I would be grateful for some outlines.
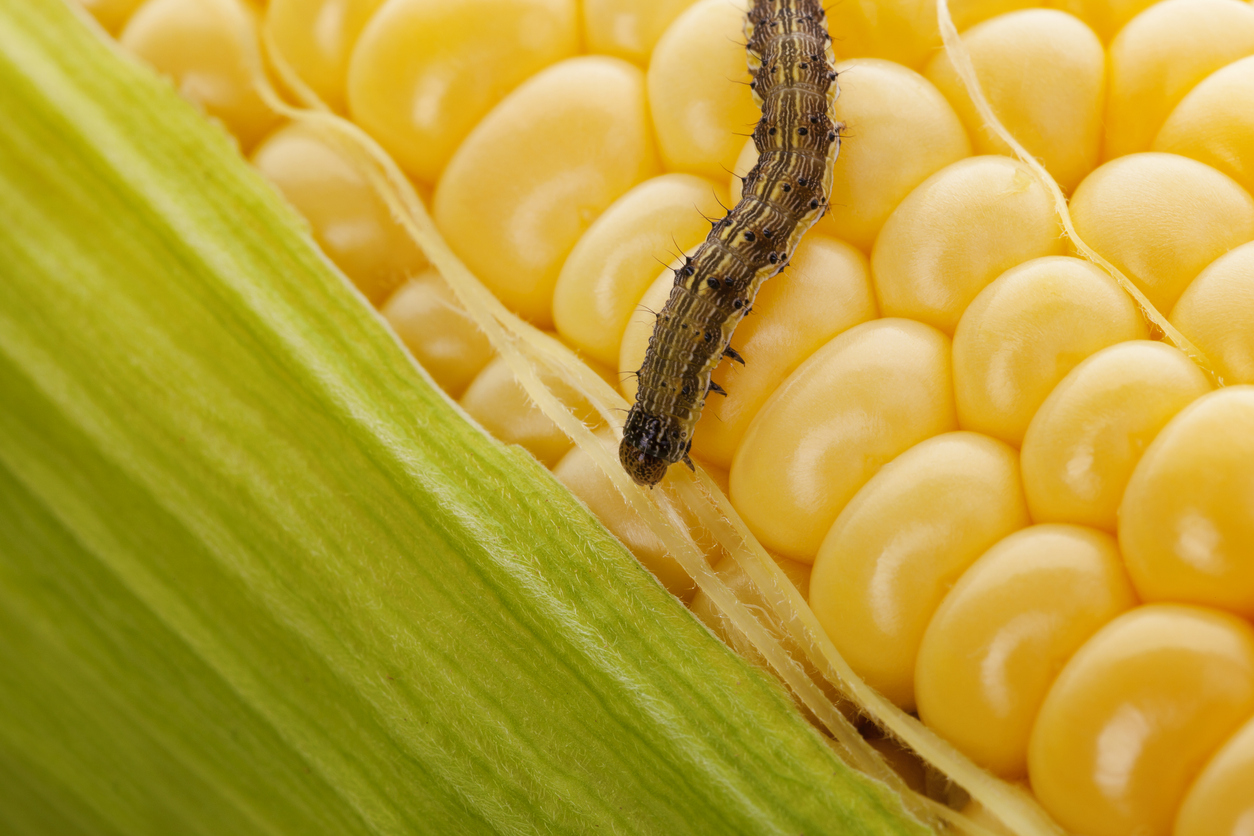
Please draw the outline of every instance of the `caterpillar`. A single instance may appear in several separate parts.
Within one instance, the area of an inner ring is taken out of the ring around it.
[[[714,222],[706,240],[675,272],[675,286],[657,319],[638,378],[637,400],[628,413],[619,452],[623,468],[640,485],[653,486],[662,479],[670,465],[682,461],[692,468],[689,456],[693,432],[708,394],[725,394],[710,378],[721,359],[745,362],[729,343],[735,327],[751,308],[762,282],[783,270],[803,235],[827,208],[841,128],[834,120],[834,103],[839,91],[834,57],[821,0],[755,0],[746,17],[747,52],[753,97],[763,113],[752,135],[760,159],[743,180],[742,198],[724,217]]]

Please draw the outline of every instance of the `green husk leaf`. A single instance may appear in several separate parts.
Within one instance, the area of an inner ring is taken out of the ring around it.
[[[0,831],[17,834],[694,833],[923,833],[892,792],[844,766],[777,685],[717,642],[531,457],[489,440],[437,391],[366,304],[314,248],[299,219],[248,169],[230,142],[153,76],[117,56],[56,0],[0,0]]]

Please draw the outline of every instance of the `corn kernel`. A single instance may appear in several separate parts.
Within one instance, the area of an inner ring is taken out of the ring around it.
[[[977,560],[950,591],[932,619],[921,642],[915,674],[915,690],[920,718],[978,763],[1006,778],[1026,777],[1029,738],[1036,714],[1053,680],[1069,658],[1097,630],[1137,603],[1113,537],[1091,529],[1068,525],[1037,525],[1007,536]]]
[[[753,532],[769,550],[803,562],[812,562],[831,524],[854,494],[885,464],[918,442],[956,427],[952,393],[950,341],[943,334],[921,323],[900,319],[881,319],[855,326],[827,343],[789,376],[753,419],[733,460],[730,475],[730,497]]]
[[[438,385],[453,398],[460,398],[471,382],[493,357],[493,348],[476,323],[462,307],[438,273],[430,269],[402,287],[382,306],[381,313],[416,359],[431,375]]]
[[[149,0],[130,19],[119,39],[122,46],[171,78],[181,94],[221,121],[246,150],[250,148],[277,124],[278,117],[269,110],[253,87],[249,54],[255,47],[259,16],[251,5],[240,0]]]
[[[1119,534],[1128,568],[1140,596],[1147,601],[1180,601],[1219,607],[1254,619],[1254,519],[1249,510],[1254,507],[1254,386],[1242,385],[1218,390],[1198,399],[1169,422],[1145,453],[1130,479],[1119,511]]]
[[[1073,15],[1085,22],[1104,43],[1109,43],[1124,26],[1137,15],[1156,2],[1158,0],[1051,0],[1051,6]]]
[[[1071,191],[1098,163],[1101,142],[1105,79],[1105,53],[1096,35],[1076,17],[1054,10],[1034,9],[1002,15],[977,25],[963,35],[982,86],[996,115],[1013,136],[1034,156],[1039,158],[1065,191]],[[970,136],[977,154],[1012,154],[1008,145],[985,127],[945,51],[940,53],[930,62],[926,74],[956,110]]]
[[[685,174],[667,174],[643,182],[613,203],[580,238],[561,268],[553,298],[553,319],[559,334],[593,358],[608,365],[617,364],[623,333],[636,306],[657,275],[660,264],[703,241],[710,228],[706,217],[723,215],[720,206],[727,201],[726,189],[710,180]]]
[[[1154,141],[1152,150],[1177,154],[1200,161],[1233,178],[1248,192],[1254,191],[1254,56],[1235,62],[1213,73],[1191,90],[1170,114]]]
[[[658,41],[648,66],[648,91],[650,108],[663,164],[668,170],[685,171],[721,180],[735,163],[743,142],[741,135],[750,131],[760,116],[751,95],[743,45],[744,7],[728,0],[702,0],[679,16]]]
[[[1083,239],[1129,277],[1159,311],[1169,311],[1192,279],[1219,255],[1254,238],[1254,200],[1234,180],[1202,163],[1172,154],[1148,153],[1126,156],[1098,168],[1079,185],[1070,204],[1075,227]]]
[[[261,173],[277,186],[290,203],[307,219],[321,248],[374,305],[379,305],[409,277],[418,275],[428,262],[374,188],[351,159],[319,137],[313,129],[298,123],[286,126],[268,137],[254,152],[252,160]]]
[[[1247,243],[1228,252],[1210,265],[1192,281],[1171,311],[1170,322],[1203,351],[1226,383],[1254,383],[1254,243]]]
[[[338,112],[346,112],[346,88],[349,59],[358,36],[384,0],[271,0],[266,10],[264,26],[283,59],[304,83],[324,102]]]
[[[1050,196],[1029,169],[1021,163],[998,155],[965,159],[937,172],[910,193],[887,219],[874,247],[871,260],[873,279],[883,315],[913,318],[952,335],[964,310],[981,290],[1006,270],[1032,258],[1063,253],[1064,245]]]
[[[1254,8],[1238,0],[1165,0],[1148,8],[1127,24],[1111,43],[1109,53],[1109,84],[1107,95],[1103,156],[1105,160],[1148,150],[1166,119],[1182,98],[1211,72],[1254,52]]]
[[[1254,716],[1230,738],[1209,762],[1191,787],[1180,806],[1172,836],[1212,836],[1217,833],[1244,836],[1254,829],[1254,768]]]
[[[819,549],[811,580],[810,605],[830,638],[859,676],[907,711],[914,707],[916,657],[927,625],[950,587],[984,551],[1008,534],[1029,524],[1015,452],[1004,444],[971,432],[941,434],[912,447],[875,474],[841,512]]]
[[[360,35],[350,61],[347,79],[348,104],[353,120],[371,134],[411,176],[433,185],[455,151],[479,121],[511,91],[538,71],[576,53],[579,39],[576,0],[392,0],[377,12]],[[611,99],[618,91],[607,90],[606,97]]]
[[[434,217],[449,244],[468,266],[507,306],[543,328],[551,324],[553,292],[564,260],[585,230],[614,200],[657,171],[645,102],[643,72],[620,59],[591,56],[571,59],[546,69],[526,82],[488,115],[458,148],[439,181],[434,201]]]
[[[589,52],[620,57],[646,67],[656,42],[678,15],[693,4],[694,0],[583,0],[583,10],[585,41]]]
[[[1136,608],[1105,626],[1073,656],[1052,686],[1037,717],[1029,745],[1029,777],[1037,797],[1063,827],[1090,836],[1169,835],[1175,811],[1188,786],[1212,753],[1254,710],[1254,631],[1249,624],[1227,614],[1190,606],[1159,604]]]
[[[1169,420],[1190,403],[1212,389],[1209,381],[1196,365],[1176,349],[1161,343],[1140,340],[1121,343],[1099,351],[1081,363],[1053,390],[1032,419],[1023,442],[1021,460],[1025,490],[1034,521],[1041,522],[1072,522],[1115,532],[1119,505],[1129,478],[1145,450]]]
[[[1054,256],[1031,260],[1004,273],[980,293],[963,314],[954,337],[954,384],[959,423],[963,428],[985,433],[1018,447],[1034,414],[1059,381],[1086,357],[1103,348],[1122,341],[1148,338],[1147,326],[1132,300],[1107,273],[1087,262],[1070,257]]]

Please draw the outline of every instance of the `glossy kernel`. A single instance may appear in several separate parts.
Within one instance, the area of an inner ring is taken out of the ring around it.
[[[1159,342],[1136,340],[1107,347],[1082,362],[1053,390],[1032,419],[1024,439],[1021,457],[1025,490],[1034,521],[1041,522],[1071,522],[1116,532],[1118,509],[1128,481],[1145,450],[1172,417],[1212,388],[1205,374],[1179,350]]]
[[[1215,260],[1190,283],[1171,312],[1170,321],[1205,354],[1225,383],[1254,383],[1254,241],[1235,248]]]
[[[641,183],[612,204],[582,235],[562,267],[554,292],[553,317],[558,332],[582,351],[606,365],[617,364],[623,333],[642,296],[657,276],[659,264],[702,242],[711,228],[706,217],[721,217],[727,200],[726,189],[712,181],[688,174],[666,174]]]
[[[1254,55],[1233,63],[1211,74],[1190,91],[1170,114],[1154,141],[1153,150],[1177,154],[1200,161],[1233,178],[1248,192],[1254,191]]]
[[[981,765],[1006,778],[1021,778],[1027,775],[1027,751],[1032,725],[1049,686],[1072,654],[1097,630],[1137,603],[1113,537],[1091,529],[1068,525],[1036,525],[1013,534],[997,543],[971,566],[945,598],[927,628],[920,647],[915,675],[915,688],[920,718]]]
[[[882,315],[912,318],[952,334],[968,304],[1001,273],[1029,259],[1063,253],[1064,248],[1051,197],[1029,169],[1020,162],[999,155],[964,159],[934,174],[909,194],[888,218],[875,243],[871,259],[873,277]]]
[[[1146,452],[1130,478],[1120,510],[1119,534],[1130,574],[1142,599],[1190,602],[1212,606],[1254,618],[1254,474],[1254,386],[1243,385],[1223,388],[1198,399],[1169,422]]]
[[[1173,836],[1246,836],[1254,831],[1254,723],[1254,716],[1230,738],[1209,762],[1189,790],[1179,808]]]
[[[658,40],[676,17],[693,4],[694,0],[583,0],[583,21],[586,44],[589,52],[620,57],[641,65],[647,65],[651,53]]]
[[[1103,165],[1087,177],[1075,191],[1070,206],[1075,227],[1082,239],[1127,275],[1161,313],[1169,312],[1194,277],[1219,255],[1254,238],[1254,199],[1231,178],[1197,161],[1171,154],[1146,153],[1127,156]]]
[[[962,36],[984,91],[1001,122],[1032,156],[1038,157],[1064,190],[1069,192],[1099,163],[1105,84],[1105,53],[1099,39],[1084,23],[1069,14],[1047,9],[1033,9],[1004,14],[975,26]],[[977,154],[1013,154],[1008,145],[986,128],[946,52],[942,51],[928,64],[927,76],[953,105],[971,137]]]
[[[1109,43],[1128,22],[1159,0],[1052,0],[1051,6],[1073,15],[1085,22],[1104,43]]]
[[[948,337],[925,325],[903,319],[881,319],[857,325],[829,342],[792,373],[755,416],[734,458],[730,474],[730,497],[762,544],[783,556],[811,563],[831,525],[848,501],[881,467],[914,444],[955,427]]]
[[[295,122],[270,135],[255,151],[251,160],[261,173],[279,188],[285,197],[308,221],[321,248],[377,307],[408,278],[420,274],[428,262],[352,158],[337,145],[328,142],[313,128]]]
[[[509,93],[541,69],[577,53],[579,36],[576,0],[391,0],[374,15],[358,40],[349,65],[347,85],[348,104],[353,120],[372,135],[411,176],[433,185],[448,161],[477,123]],[[607,98],[619,94],[615,89],[606,89]]]
[[[657,171],[652,140],[649,132],[642,71],[619,59],[590,56],[565,61],[535,75],[493,110],[462,143],[441,177],[434,199],[434,218],[449,244],[473,272],[509,307],[539,326],[551,323],[553,292],[564,260],[593,221],[619,197]]]
[[[359,35],[384,0],[269,0],[265,13],[264,27],[283,59],[320,99],[336,111],[346,112],[346,89],[349,60]]]
[[[1168,836],[1181,798],[1211,755],[1254,711],[1254,631],[1248,623],[1227,614],[1192,606],[1159,604],[1135,608],[1104,627],[1076,653],[1053,684],[1041,708],[1029,743],[1029,775],[1036,797],[1063,827],[1085,836]]]
[[[907,710],[914,707],[916,657],[928,623],[950,587],[984,551],[1006,535],[1029,524],[1015,451],[998,441],[972,433],[960,432],[936,436],[907,450],[872,477],[841,512],[819,550],[811,580],[810,604],[826,632],[856,672],[883,694]]]
[[[1031,260],[1004,273],[980,293],[964,313],[954,337],[954,380],[959,421],[962,428],[982,432],[1019,447],[1033,415],[1057,383],[1088,355],[1117,342],[1148,338],[1148,330],[1132,299],[1106,273],[1088,262],[1069,257],[1057,256]]]

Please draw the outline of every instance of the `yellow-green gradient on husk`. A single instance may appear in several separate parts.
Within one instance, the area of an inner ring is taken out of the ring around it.
[[[154,77],[112,53],[57,0],[0,0],[0,352],[0,826],[4,833],[797,833],[924,833],[886,789],[848,770],[775,684],[711,637],[533,458],[485,438],[426,378],[347,281],[317,251],[301,222],[241,159],[228,140]]]

